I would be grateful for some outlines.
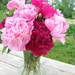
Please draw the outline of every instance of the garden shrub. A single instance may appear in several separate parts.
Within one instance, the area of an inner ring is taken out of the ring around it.
[[[75,24],[70,24],[68,29],[66,33],[68,37],[69,36],[73,36],[71,37],[75,38]]]
[[[0,11],[3,10],[3,11],[7,10],[7,9],[6,5],[0,4]]]

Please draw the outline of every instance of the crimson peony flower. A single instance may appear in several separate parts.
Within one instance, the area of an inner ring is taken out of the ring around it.
[[[4,27],[1,23],[0,25],[0,29],[4,28]]]
[[[47,28],[45,25],[44,21],[40,19],[36,19],[34,22],[34,28],[32,32],[32,35],[30,41],[26,46],[26,50],[31,50],[32,51],[34,55],[39,56],[43,54],[44,55],[46,55],[47,54],[50,49],[51,51],[51,49],[54,45],[52,40],[52,36],[50,34],[50,30],[48,29]]]
[[[5,22],[7,17],[5,17],[2,21],[0,25],[0,29],[4,28],[5,26]]]
[[[32,0],[32,4],[38,7],[42,5],[43,2],[48,2],[45,0]]]
[[[53,8],[55,7],[53,7],[49,4],[47,2],[43,2],[42,5],[42,6],[39,12],[43,14],[41,15],[45,18],[48,18],[53,16],[54,14],[55,12],[56,14],[56,10]]]
[[[42,15],[42,17],[47,18],[51,17],[55,14],[53,13],[56,13],[56,10],[53,8],[55,7],[53,7],[45,0],[32,0],[32,4],[39,8],[39,13],[43,14]]]

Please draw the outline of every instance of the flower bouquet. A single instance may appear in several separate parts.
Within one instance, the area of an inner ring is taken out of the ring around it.
[[[24,64],[21,68],[18,73],[18,75],[45,75],[44,70],[40,65],[40,56],[42,55],[46,55],[51,49],[54,45],[52,38],[54,37],[60,40],[63,44],[65,43],[65,39],[64,38],[65,34],[64,34],[68,28],[69,26],[66,22],[64,17],[63,16],[63,15],[59,9],[55,10],[46,0],[33,0],[32,1],[32,4],[27,4],[27,1],[23,0],[12,0],[8,2],[7,7],[10,11],[6,13],[7,17],[4,18],[0,25],[1,31],[1,37],[2,43],[4,46],[2,53],[4,53],[4,52],[7,48],[8,46],[8,53],[12,50],[19,52],[17,51],[23,51],[24,55]],[[28,0],[29,1],[31,1],[31,0]]]

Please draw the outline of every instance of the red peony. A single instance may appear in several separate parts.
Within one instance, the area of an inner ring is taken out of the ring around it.
[[[47,2],[44,2],[43,1],[42,6],[39,12],[43,14],[41,15],[45,18],[48,18],[53,16],[56,11],[54,8],[55,7],[53,7],[49,4]]]
[[[40,19],[36,19],[34,22],[34,28],[32,32],[31,40],[30,41],[26,46],[26,50],[31,50],[32,51],[34,55],[39,56],[43,54],[44,55],[46,55],[47,54],[50,49],[51,51],[51,49],[54,45],[52,40],[52,36],[50,34],[50,29],[49,31],[45,25],[44,21]]]
[[[0,29],[4,28],[4,27],[1,23],[0,25]]]
[[[47,18],[52,17],[56,11],[54,8],[55,7],[53,7],[45,0],[32,0],[32,4],[39,8],[39,13],[43,14],[42,15],[42,17]]]
[[[0,25],[0,29],[4,28],[5,26],[5,22],[7,17],[5,17],[2,21]]]
[[[32,4],[38,7],[42,5],[43,2],[48,2],[45,0],[32,0]]]

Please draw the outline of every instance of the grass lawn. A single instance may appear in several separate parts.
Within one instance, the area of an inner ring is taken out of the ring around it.
[[[72,19],[66,18],[66,21],[69,22],[74,22],[75,24],[75,19]]]
[[[68,63],[74,65],[75,65],[75,39],[72,39],[71,37],[67,39],[66,37],[66,41],[64,46],[60,41],[55,42],[54,45],[54,47],[50,50],[52,51],[49,51],[47,55],[44,56],[51,59],[53,59],[63,62]]]

